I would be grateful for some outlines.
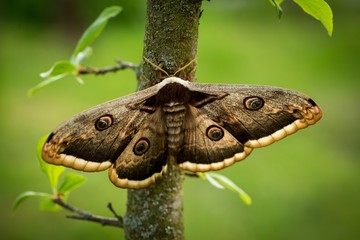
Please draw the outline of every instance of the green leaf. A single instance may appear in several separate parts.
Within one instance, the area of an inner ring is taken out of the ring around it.
[[[271,4],[275,7],[278,13],[278,17],[280,20],[283,14],[283,10],[280,5],[283,0],[269,0]]]
[[[62,210],[62,207],[58,205],[55,203],[54,202],[50,197],[49,199],[45,199],[41,202],[39,208],[41,209],[39,210],[46,211],[51,211],[56,212]]]
[[[81,78],[77,76],[76,75],[76,79],[79,84],[84,84],[84,80]]]
[[[64,180],[57,191],[61,194],[65,194],[75,189],[81,185],[86,181],[86,178],[84,176],[80,175],[70,172],[71,173],[67,173]]]
[[[18,196],[15,201],[12,207],[12,210],[15,211],[21,203],[25,201],[25,200],[33,197],[37,197],[51,199],[52,195],[45,193],[39,192],[27,191]]]
[[[331,35],[332,37],[333,27],[333,14],[331,9],[329,5],[323,0],[292,0],[296,3],[307,13],[312,16],[316,19],[320,21],[326,29],[330,37]]]
[[[208,180],[210,184],[211,184],[215,187],[219,189],[224,189],[226,188],[222,185],[216,180],[211,176],[211,174],[199,172],[200,173],[197,173],[198,176],[205,180]]]
[[[220,174],[215,173],[211,172],[207,172],[209,173],[200,173],[199,176],[203,176],[202,179],[205,176],[206,179],[213,185],[218,188],[222,189],[226,188],[238,194],[245,204],[250,205],[252,201],[249,195],[244,191],[228,178]]]
[[[42,171],[46,174],[49,180],[53,193],[56,194],[57,192],[57,188],[60,176],[64,172],[65,168],[66,167],[53,165],[47,163],[43,160],[41,155],[42,149],[46,141],[48,136],[43,136],[45,137],[42,137],[37,146],[37,157],[40,164],[40,167]]]
[[[91,56],[93,52],[92,48],[89,46],[87,46],[84,50],[80,52],[75,56],[74,63],[77,65],[82,63],[83,61]]]
[[[117,6],[113,6],[105,9],[104,9],[98,17],[83,34],[78,42],[74,52],[71,58],[71,62],[76,63],[77,55],[81,52],[93,42],[100,34],[105,27],[109,19],[116,16],[122,9],[121,7]]]
[[[57,62],[46,72],[41,73],[40,76],[45,79],[37,85],[29,90],[28,95],[31,96],[35,94],[38,91],[48,85],[62,78],[71,74],[76,75],[77,73],[77,68],[75,65],[68,61],[61,61]]]
[[[274,7],[277,3],[279,5],[285,0],[269,0],[269,1]]]
[[[61,76],[65,74],[70,74],[76,72],[76,66],[70,62],[68,61],[58,61],[46,72],[40,73],[40,75],[41,77],[46,79],[53,78],[59,78],[59,76]]]

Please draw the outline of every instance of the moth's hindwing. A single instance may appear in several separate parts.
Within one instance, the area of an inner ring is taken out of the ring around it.
[[[126,147],[117,158],[109,171],[109,178],[116,186],[126,188],[142,188],[151,184],[166,171],[167,167],[166,136],[164,122],[160,120],[162,115],[159,108],[143,125],[135,135]]]
[[[242,160],[250,154],[253,149],[245,146],[234,137],[222,126],[212,120],[205,115],[200,113],[196,108],[190,106],[190,109],[185,120],[184,135],[184,143],[178,154],[177,158],[179,165],[182,169],[194,172],[203,172],[211,170],[218,170],[231,165],[238,161]]]

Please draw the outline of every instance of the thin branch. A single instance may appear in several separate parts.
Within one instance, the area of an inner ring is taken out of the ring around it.
[[[112,203],[109,202],[107,206],[108,208],[118,220],[118,221],[122,222],[123,220],[123,218],[119,215],[118,215],[114,209],[113,210]]]
[[[73,219],[82,220],[99,223],[104,226],[111,226],[116,227],[123,228],[123,221],[122,217],[117,214],[112,207],[110,202],[108,205],[109,210],[114,214],[115,218],[112,218],[100,216],[95,215],[89,212],[84,211],[70,205],[62,200],[61,196],[59,196],[55,198],[54,197],[53,202],[56,204],[69,211],[78,214],[76,215],[71,215],[66,217]]]
[[[86,68],[79,70],[78,74],[79,73],[81,75],[89,74],[102,75],[110,72],[114,72],[114,73],[120,70],[131,69],[134,71],[135,71],[136,75],[139,75],[140,71],[140,70],[139,66],[134,64],[130,62],[126,62],[121,60],[117,60],[118,65],[117,66],[113,66],[101,68],[86,67]]]

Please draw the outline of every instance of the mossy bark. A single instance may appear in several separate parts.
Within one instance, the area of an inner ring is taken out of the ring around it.
[[[143,56],[152,62],[152,64],[144,60],[141,66],[142,74],[140,78],[139,90],[155,84],[167,77],[163,72],[153,67],[155,65],[167,72],[171,76],[177,71],[192,61],[192,63],[177,74],[177,76],[185,80],[192,81],[194,80],[196,66],[198,31],[201,8],[201,0],[147,0],[147,10],[145,31]]]
[[[155,84],[167,77],[166,71],[170,76],[178,71],[177,76],[193,82],[196,66],[197,46],[199,21],[201,8],[201,0],[147,0],[147,10],[143,53],[144,59],[141,65],[141,75],[139,78],[139,90]],[[144,189],[136,190],[128,190],[127,211],[124,217],[124,230],[126,239],[184,239],[183,212],[183,199],[182,184],[185,176],[175,163],[169,163],[167,173],[165,174],[152,185]]]

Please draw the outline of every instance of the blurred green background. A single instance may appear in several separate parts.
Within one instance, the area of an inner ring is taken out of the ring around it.
[[[267,0],[257,1],[204,1],[200,27],[197,78],[199,82],[271,85],[295,89],[309,95],[323,108],[324,117],[318,124],[266,148],[255,150],[248,159],[222,171],[252,196],[253,204],[247,207],[233,192],[217,190],[204,181],[196,179],[186,179],[184,189],[185,236],[189,239],[360,239],[360,178],[359,145],[360,113],[358,104],[360,99],[359,85],[360,77],[360,4],[358,0],[328,1],[334,12],[334,35],[330,38],[320,23],[304,13],[290,1],[286,1],[283,6],[285,14],[280,22],[277,18],[275,9],[270,6]],[[39,73],[49,69],[53,62],[69,57],[81,33],[105,7],[115,4],[123,6],[124,10],[117,18],[112,20],[100,38],[93,45],[94,55],[86,64],[99,67],[113,65],[116,58],[137,63],[141,60],[145,12],[145,1],[122,1],[18,0],[0,2],[0,39],[1,143],[0,154],[2,165],[0,169],[0,235],[2,239],[124,239],[122,230],[79,221],[66,219],[67,212],[54,213],[38,211],[38,200],[32,199],[25,202],[14,214],[11,210],[12,203],[19,194],[27,190],[50,191],[47,179],[40,171],[35,156],[35,147],[40,137],[52,131],[60,122],[85,109],[108,100],[133,92],[136,86],[134,74],[130,70],[104,76],[85,76],[85,85],[80,85],[70,77],[50,86],[31,98],[27,98],[26,91],[40,81]],[[105,206],[111,201],[119,214],[125,214],[126,190],[116,188],[108,181],[107,172],[96,173],[83,173],[88,179],[87,183],[70,196],[69,203],[100,215],[111,215]]]

